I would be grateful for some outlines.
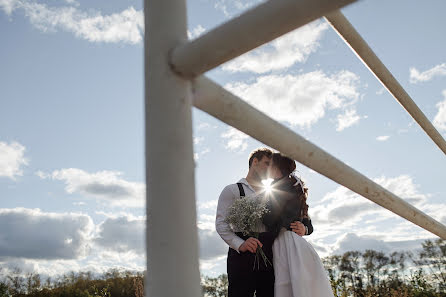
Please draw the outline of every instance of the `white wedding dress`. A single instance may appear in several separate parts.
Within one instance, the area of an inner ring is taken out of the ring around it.
[[[275,297],[334,297],[328,277],[321,261],[317,253],[311,245],[302,237],[283,228],[273,243],[273,261],[275,276]]]

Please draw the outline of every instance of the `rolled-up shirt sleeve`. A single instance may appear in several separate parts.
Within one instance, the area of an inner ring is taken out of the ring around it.
[[[215,226],[216,224],[216,230],[220,236],[230,247],[239,252],[239,248],[244,242],[244,240],[236,235],[228,223],[225,222],[225,219],[229,211],[229,209],[237,197],[231,189],[229,185],[224,188],[220,195],[218,202]]]

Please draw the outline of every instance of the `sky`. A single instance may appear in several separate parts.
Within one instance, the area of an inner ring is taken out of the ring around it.
[[[143,38],[144,22],[141,1],[23,0],[0,0],[0,265],[5,275],[17,267],[23,271],[55,276],[71,271],[90,271],[101,273],[113,268],[141,271],[145,269],[144,236],[145,227]],[[382,86],[325,20],[319,19],[223,65],[206,74],[225,88],[439,221],[446,225],[445,155]],[[446,38],[444,34],[446,1],[432,0],[426,6],[415,0],[375,1],[363,0],[341,10],[444,137],[446,133]],[[417,249],[425,239],[434,239],[434,235],[357,195],[306,167],[298,163],[298,173],[309,188],[309,211],[315,230],[307,239],[323,257],[351,250],[377,249],[386,252]],[[247,174],[249,153],[263,144],[198,110],[193,110],[193,120],[197,222],[200,244],[200,270],[203,275],[215,276],[225,272],[227,246],[216,233],[214,223],[218,195],[227,184],[234,183]],[[187,5],[189,39],[193,39],[259,3],[254,0],[188,0]]]

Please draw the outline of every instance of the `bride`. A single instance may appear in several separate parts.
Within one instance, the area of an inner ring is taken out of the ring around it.
[[[295,161],[279,153],[274,153],[270,167],[270,175],[274,180],[272,187],[272,191],[269,196],[267,205],[270,212],[264,216],[263,222],[270,232],[274,232],[277,237],[273,244],[273,262],[275,278],[274,297],[333,297],[333,292],[323,265],[318,255],[314,249],[301,235],[310,234],[313,229],[308,213],[308,205],[306,204],[307,190],[300,179],[291,174],[296,168]],[[300,222],[292,224],[295,220]]]

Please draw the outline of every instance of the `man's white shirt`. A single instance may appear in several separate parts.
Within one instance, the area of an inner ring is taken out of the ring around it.
[[[239,252],[239,248],[245,241],[234,233],[239,230],[232,230],[229,224],[225,222],[226,217],[230,208],[235,200],[236,199],[240,199],[240,193],[237,184],[230,184],[224,188],[220,195],[218,202],[216,218],[216,230],[221,237],[230,247]],[[249,184],[244,177],[237,182],[242,184],[246,197],[250,196],[254,196],[257,194],[254,190]],[[261,232],[265,232],[266,228],[263,224],[259,224],[258,229],[252,231]]]

